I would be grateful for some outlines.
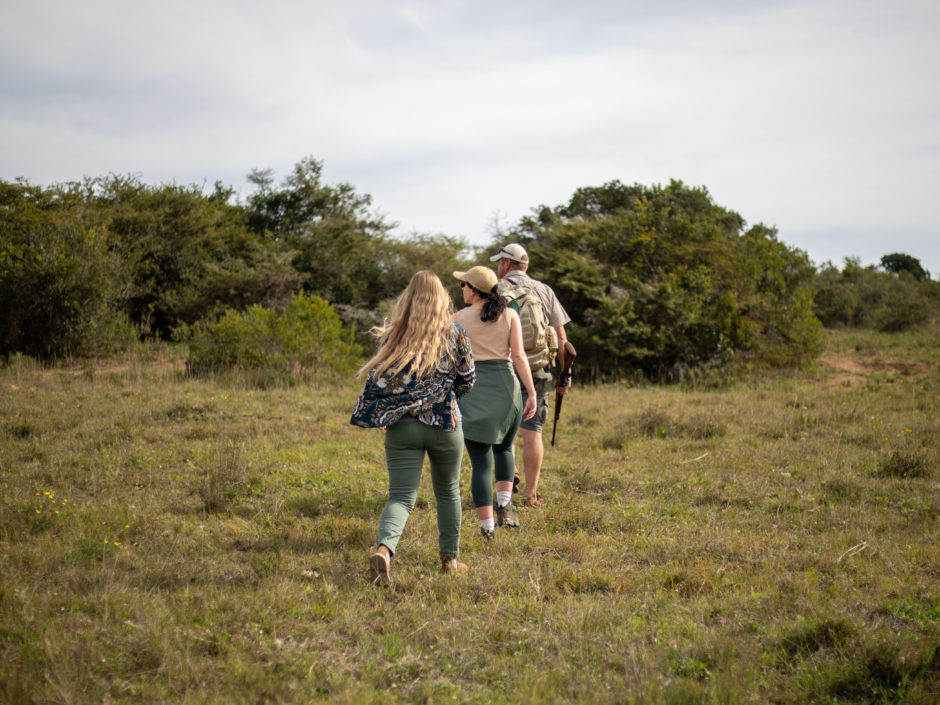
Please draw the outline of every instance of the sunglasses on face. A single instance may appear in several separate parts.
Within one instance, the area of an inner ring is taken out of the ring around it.
[[[470,286],[467,282],[461,281],[460,286],[462,289]]]

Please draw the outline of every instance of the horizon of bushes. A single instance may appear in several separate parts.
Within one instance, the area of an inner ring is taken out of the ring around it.
[[[47,360],[102,354],[126,348],[135,338],[177,340],[196,329],[209,336],[214,325],[232,325],[235,316],[264,317],[261,309],[284,312],[299,293],[328,303],[314,308],[327,324],[334,309],[363,345],[366,335],[418,268],[437,272],[459,302],[450,272],[480,262],[492,247],[471,247],[463,239],[440,234],[390,235],[393,224],[371,210],[371,196],[358,193],[351,184],[324,184],[321,162],[307,156],[276,186],[271,170],[252,170],[247,177],[254,189],[241,203],[228,186],[145,185],[138,177],[113,175],[42,187],[21,179],[0,185],[0,358],[16,353]],[[666,186],[613,183],[578,189],[566,205],[540,206],[507,230],[493,233],[493,245],[517,240],[530,251],[533,276],[552,285],[572,318],[569,335],[579,351],[579,362],[591,379],[630,376],[676,380],[738,361],[769,366],[801,365],[819,353],[821,326],[857,326],[895,332],[928,322],[940,309],[940,286],[911,254],[893,253],[882,258],[880,269],[847,257],[843,270],[827,263],[817,267],[804,252],[779,241],[776,230],[759,223],[747,228],[740,215],[714,203],[706,189],[672,181]],[[343,337],[345,355],[355,357],[357,348]]]

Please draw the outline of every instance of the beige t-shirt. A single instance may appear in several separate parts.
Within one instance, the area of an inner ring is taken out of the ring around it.
[[[511,361],[510,348],[511,317],[519,315],[512,310],[508,308],[494,321],[484,322],[480,320],[481,308],[469,306],[455,313],[454,320],[466,329],[470,341],[472,356],[475,361],[496,360]]]

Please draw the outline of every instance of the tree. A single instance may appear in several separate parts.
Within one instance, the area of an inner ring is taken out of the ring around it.
[[[877,329],[886,332],[902,331],[927,322],[936,308],[938,283],[926,279],[919,282],[907,268],[901,268],[897,274],[879,271],[874,266],[862,267],[858,258],[847,258],[841,272],[830,263],[825,264],[817,274],[814,308],[819,318],[827,327],[848,326]]]
[[[578,189],[567,204],[552,208],[542,205],[521,220],[509,235],[528,248],[534,276],[552,284],[572,318],[569,335],[579,351],[579,364],[599,377],[639,372],[651,378],[676,379],[699,367],[721,365],[735,356],[779,364],[796,364],[814,355],[818,347],[819,325],[811,310],[813,269],[806,255],[777,241],[775,231],[759,224],[744,232],[744,220],[738,214],[715,204],[706,190],[671,181],[667,186],[626,185],[616,180],[601,186]]]
[[[902,253],[893,253],[882,256],[880,263],[882,268],[891,273],[898,274],[903,271],[910,273],[916,281],[925,281],[930,279],[930,273],[924,269],[918,259],[910,255]]]
[[[370,212],[371,196],[357,193],[350,184],[329,185],[322,183],[322,163],[308,156],[298,162],[279,188],[272,188],[273,179],[270,170],[253,170],[248,178],[258,188],[248,199],[247,226],[260,236],[293,253],[292,265],[303,275],[303,287],[305,291],[322,297],[335,304],[356,304],[375,305],[386,296],[379,248],[393,225],[386,223],[382,217]]]
[[[109,247],[100,229],[91,226],[85,211],[84,185],[76,184],[47,188],[33,186],[24,181],[12,183],[0,181],[0,343],[0,356],[18,352],[44,359],[106,352],[126,345],[132,337],[131,329],[119,307],[126,270],[123,262]]]
[[[175,328],[229,308],[241,308],[253,304],[276,306],[284,305],[300,287],[300,277],[288,257],[278,254],[278,248],[248,229],[245,209],[229,202],[231,192],[217,184],[213,193],[206,197],[200,186],[146,185],[135,177],[111,176],[94,182],[90,200],[98,210],[112,247],[130,267],[131,275],[125,291],[123,305],[131,319],[143,329],[161,337],[169,337]]]

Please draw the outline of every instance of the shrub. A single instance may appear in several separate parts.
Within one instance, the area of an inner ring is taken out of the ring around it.
[[[572,320],[568,335],[579,352],[579,375],[583,378],[615,378],[637,373],[647,378],[682,381],[698,369],[720,369],[736,359],[759,364],[790,367],[810,360],[820,351],[821,327],[812,310],[812,287],[815,271],[807,255],[778,241],[775,229],[759,224],[746,229],[743,217],[714,203],[705,188],[691,188],[675,180],[667,186],[626,186],[616,181],[597,187],[578,189],[567,206],[541,207],[499,239],[518,239],[528,250],[534,276],[552,285]]]
[[[926,323],[936,309],[936,302],[931,299],[937,283],[930,281],[919,281],[908,271],[902,270],[897,274],[878,271],[872,266],[862,268],[857,259],[847,258],[841,272],[829,263],[823,266],[817,275],[813,308],[818,317],[828,328],[842,325],[875,329],[885,332],[899,332]]]
[[[913,278],[907,272],[903,272],[897,277],[891,277],[886,286],[880,304],[874,311],[872,315],[872,324],[875,329],[885,332],[897,332],[909,329],[927,322],[930,317],[930,308],[927,298],[922,294]]]
[[[352,331],[343,327],[341,320],[329,303],[318,297],[296,294],[282,312],[253,305],[243,312],[229,310],[216,322],[202,322],[180,330],[179,335],[190,344],[186,370],[194,375],[237,370],[258,373],[283,380],[315,376],[324,372],[347,373],[354,371],[363,351],[353,340]]]
[[[886,478],[925,478],[931,476],[931,464],[926,451],[909,452],[901,450],[896,450],[889,456],[883,459],[877,472],[878,476]]]
[[[856,287],[852,286],[843,273],[830,263],[826,263],[819,270],[816,281],[816,290],[813,303],[814,312],[823,325],[828,328],[843,326],[854,325],[860,310],[859,292]]]
[[[895,643],[864,644],[851,659],[838,664],[828,672],[823,671],[819,683],[821,695],[828,696],[834,702],[935,702],[938,664],[940,666],[940,651],[934,646],[918,651],[912,649],[910,644]]]
[[[301,276],[291,264],[292,253],[282,251],[281,245],[247,229],[244,209],[230,203],[232,192],[216,184],[215,192],[207,195],[201,186],[160,185],[152,186],[141,183],[138,178],[112,176],[92,181],[88,186],[87,205],[99,211],[103,229],[113,250],[119,253],[127,268],[122,305],[131,320],[159,337],[168,337],[179,324],[191,324],[229,308],[241,309],[249,305],[282,306],[301,285]]]
[[[113,351],[128,346],[134,335],[124,315],[117,310],[122,264],[98,231],[62,217],[57,203],[68,198],[67,193],[51,194],[22,183],[12,184],[0,181],[0,348],[0,356],[22,353],[43,360]]]
[[[788,658],[809,656],[822,649],[829,649],[841,647],[848,643],[856,631],[855,627],[846,619],[838,617],[836,618],[819,618],[800,625],[784,636],[779,645]]]

